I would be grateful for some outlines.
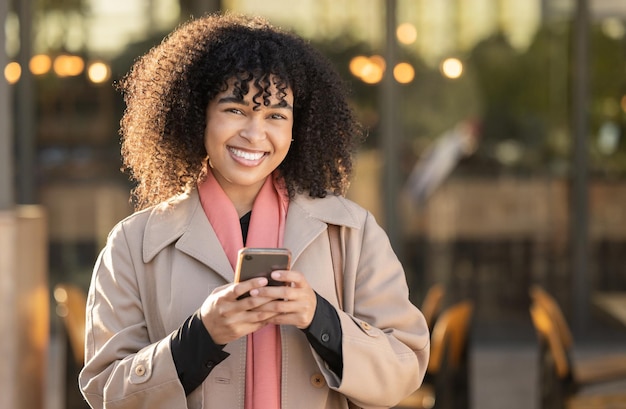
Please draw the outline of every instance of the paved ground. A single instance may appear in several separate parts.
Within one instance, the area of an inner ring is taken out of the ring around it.
[[[533,409],[538,408],[538,354],[536,345],[529,343],[516,345],[474,345],[471,355],[472,393],[472,409]],[[626,353],[626,345],[611,345],[594,343],[582,346],[577,346],[574,352],[575,359],[588,359],[592,357],[609,353]],[[626,380],[591,388],[585,393],[604,392],[626,392]]]
[[[472,349],[471,360],[472,408],[489,409],[530,409],[536,407],[535,402],[537,398],[536,372],[538,358],[534,347],[530,345],[512,345],[508,346],[478,345],[474,344]]]

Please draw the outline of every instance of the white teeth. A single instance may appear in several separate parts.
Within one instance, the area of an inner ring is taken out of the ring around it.
[[[252,161],[259,160],[265,154],[262,152],[256,152],[254,153],[243,151],[232,147],[228,149],[232,152],[231,153],[238,157],[248,160]]]

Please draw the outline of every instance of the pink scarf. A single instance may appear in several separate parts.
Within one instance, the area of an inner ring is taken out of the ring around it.
[[[280,409],[281,359],[281,348],[279,327],[274,325],[267,326],[247,336],[246,377],[245,409]],[[278,180],[277,174],[272,174],[266,180],[254,201],[246,244],[249,247],[281,247],[283,243],[284,228],[289,200],[286,189]],[[198,189],[203,209],[215,231],[234,271],[237,261],[238,250],[244,246],[239,218],[234,206],[210,171],[205,182],[200,184]]]

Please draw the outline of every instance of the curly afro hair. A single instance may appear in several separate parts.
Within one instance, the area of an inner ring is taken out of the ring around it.
[[[162,202],[193,187],[206,171],[207,154],[204,145],[207,105],[216,95],[228,88],[229,80],[234,80],[242,98],[248,92],[250,85],[255,86],[264,103],[267,98],[268,84],[278,78],[279,84],[290,87],[294,96],[293,144],[279,168],[290,195],[306,192],[312,197],[323,197],[328,193],[343,195],[347,189],[355,150],[364,135],[348,104],[343,82],[328,60],[300,37],[276,28],[263,19],[231,14],[206,16],[183,24],[137,61],[118,85],[127,106],[121,121],[122,152],[124,168],[134,181],[133,196],[136,207],[140,209]]]

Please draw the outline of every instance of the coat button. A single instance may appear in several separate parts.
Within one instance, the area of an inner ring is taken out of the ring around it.
[[[325,343],[327,343],[330,339],[330,335],[326,333],[323,333],[321,336],[321,340]]]
[[[326,382],[325,379],[321,373],[315,373],[311,378],[311,384],[316,388],[322,388],[326,386]]]
[[[146,371],[144,366],[140,364],[135,368],[135,371],[136,375],[141,376],[145,375]]]
[[[366,330],[367,330],[371,329],[371,327],[369,323],[362,321],[362,327]]]

